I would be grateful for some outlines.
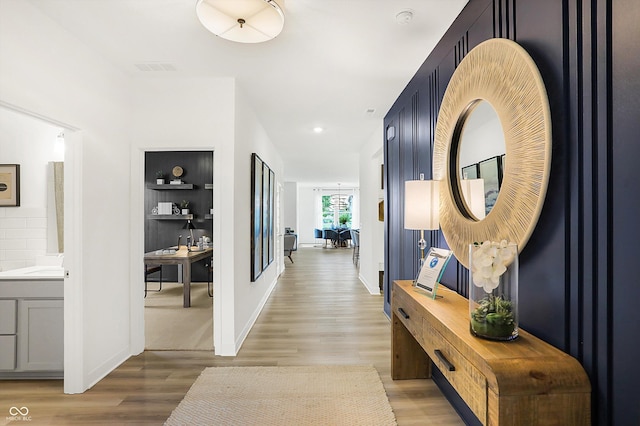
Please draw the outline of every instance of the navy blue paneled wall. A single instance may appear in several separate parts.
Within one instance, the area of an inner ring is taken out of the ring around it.
[[[540,69],[548,94],[553,125],[552,165],[548,191],[540,220],[520,259],[520,321],[523,328],[577,358],[585,367],[593,387],[593,424],[640,424],[640,408],[636,389],[640,380],[638,331],[640,312],[635,306],[640,297],[640,285],[634,266],[640,232],[636,212],[640,211],[638,160],[640,156],[640,100],[640,3],[636,0],[471,0],[398,98],[385,118],[385,127],[395,127],[395,136],[388,140],[385,133],[386,208],[385,217],[385,311],[389,313],[390,283],[396,279],[413,279],[417,268],[417,232],[403,229],[404,180],[418,179],[420,172],[430,179],[433,138],[439,106],[450,78],[458,64],[471,49],[486,39],[500,37],[515,40],[527,50]],[[466,297],[468,290],[468,271],[457,262],[451,261],[442,282]],[[448,247],[440,232],[427,232],[427,243],[442,247]]]

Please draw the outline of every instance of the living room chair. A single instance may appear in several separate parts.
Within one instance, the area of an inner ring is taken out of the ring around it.
[[[292,258],[292,252],[297,250],[297,235],[295,234],[285,234],[284,237],[284,255],[288,257],[291,261],[293,264],[294,262]]]

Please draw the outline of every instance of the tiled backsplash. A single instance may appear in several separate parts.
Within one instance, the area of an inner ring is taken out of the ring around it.
[[[45,208],[11,207],[0,207],[0,272],[35,265],[37,257],[45,255],[47,246],[47,224]]]

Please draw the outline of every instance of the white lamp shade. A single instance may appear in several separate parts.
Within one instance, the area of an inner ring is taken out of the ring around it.
[[[404,229],[423,230],[435,230],[439,229],[439,197],[440,199],[439,188],[440,182],[429,180],[405,181],[405,204]]]
[[[486,215],[486,211],[484,187],[484,179],[461,179],[461,189],[465,203],[472,214],[479,220],[483,219]]]
[[[213,33],[227,40],[244,43],[258,43],[270,40],[279,35],[284,26],[284,15],[280,7],[272,0],[198,0],[196,6],[196,13],[203,26]]]

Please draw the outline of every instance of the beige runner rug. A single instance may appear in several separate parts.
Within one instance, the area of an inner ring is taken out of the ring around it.
[[[355,425],[396,425],[396,421],[381,381],[374,366],[349,366],[244,367],[214,367],[206,368],[168,419],[165,425],[296,425]]]

